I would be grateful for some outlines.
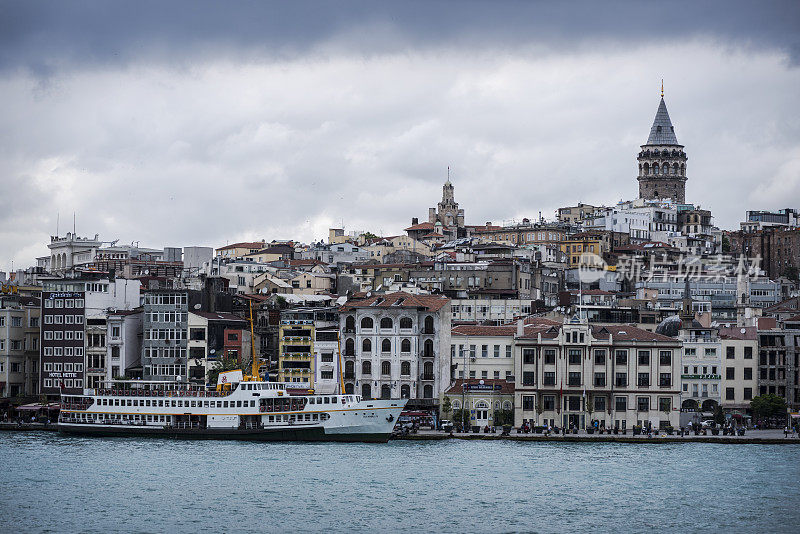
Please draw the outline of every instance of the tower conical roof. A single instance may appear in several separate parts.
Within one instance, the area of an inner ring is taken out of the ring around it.
[[[646,145],[677,145],[679,144],[675,135],[673,126],[670,119],[663,97],[662,97],[652,126],[650,132]]]

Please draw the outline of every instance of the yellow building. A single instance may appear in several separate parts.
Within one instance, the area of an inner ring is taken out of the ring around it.
[[[564,241],[560,244],[560,248],[567,256],[568,266],[575,267],[582,265],[587,266],[598,266],[602,265],[602,251],[600,239],[592,237],[574,237]]]
[[[296,310],[282,312],[279,328],[278,373],[278,381],[307,383],[309,388],[314,388],[315,368],[315,361],[313,341],[314,337],[314,313]]]

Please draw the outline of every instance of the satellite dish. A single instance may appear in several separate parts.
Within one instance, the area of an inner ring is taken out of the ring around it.
[[[197,310],[199,310],[201,308],[201,304],[200,303],[196,303],[198,304],[195,304],[193,308]]]

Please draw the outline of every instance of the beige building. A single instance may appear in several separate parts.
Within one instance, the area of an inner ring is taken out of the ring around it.
[[[0,397],[32,396],[38,393],[39,373],[40,313],[39,298],[17,295],[0,295]]]
[[[216,255],[225,258],[233,259],[236,258],[240,258],[257,252],[265,246],[265,241],[263,240],[259,242],[241,242],[228,245],[216,249]]]
[[[758,396],[757,383],[757,365],[758,343],[757,326],[748,327],[726,327],[719,330],[722,353],[722,373],[721,388],[722,398],[721,403],[724,410],[728,413],[744,415],[750,413],[750,402],[754,396]]]
[[[433,254],[429,245],[406,235],[382,238],[363,248],[370,253],[370,259],[382,262],[386,256],[401,250],[413,252],[421,255],[427,258],[432,257]]]
[[[521,323],[516,336],[515,363],[515,427],[527,422],[533,425],[550,425],[585,428],[596,422],[600,428],[630,429],[635,425],[651,424],[656,428],[677,427],[679,422],[680,392],[680,354],[681,344],[678,340],[625,325],[589,325],[576,322],[553,326],[543,325],[521,331]]]

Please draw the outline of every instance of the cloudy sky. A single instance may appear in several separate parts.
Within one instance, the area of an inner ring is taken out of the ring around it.
[[[579,202],[608,204],[637,197],[636,152],[645,141],[657,107],[661,78],[677,136],[688,152],[687,200],[712,210],[719,227],[735,228],[747,209],[800,208],[800,5],[796,2],[434,2],[79,2],[0,1],[0,270],[28,265],[46,253],[50,235],[71,230],[75,212],[78,233],[154,247],[222,244],[250,239],[320,239],[332,225],[393,236],[438,202],[449,165],[457,197],[469,224],[554,215],[555,208]]]

